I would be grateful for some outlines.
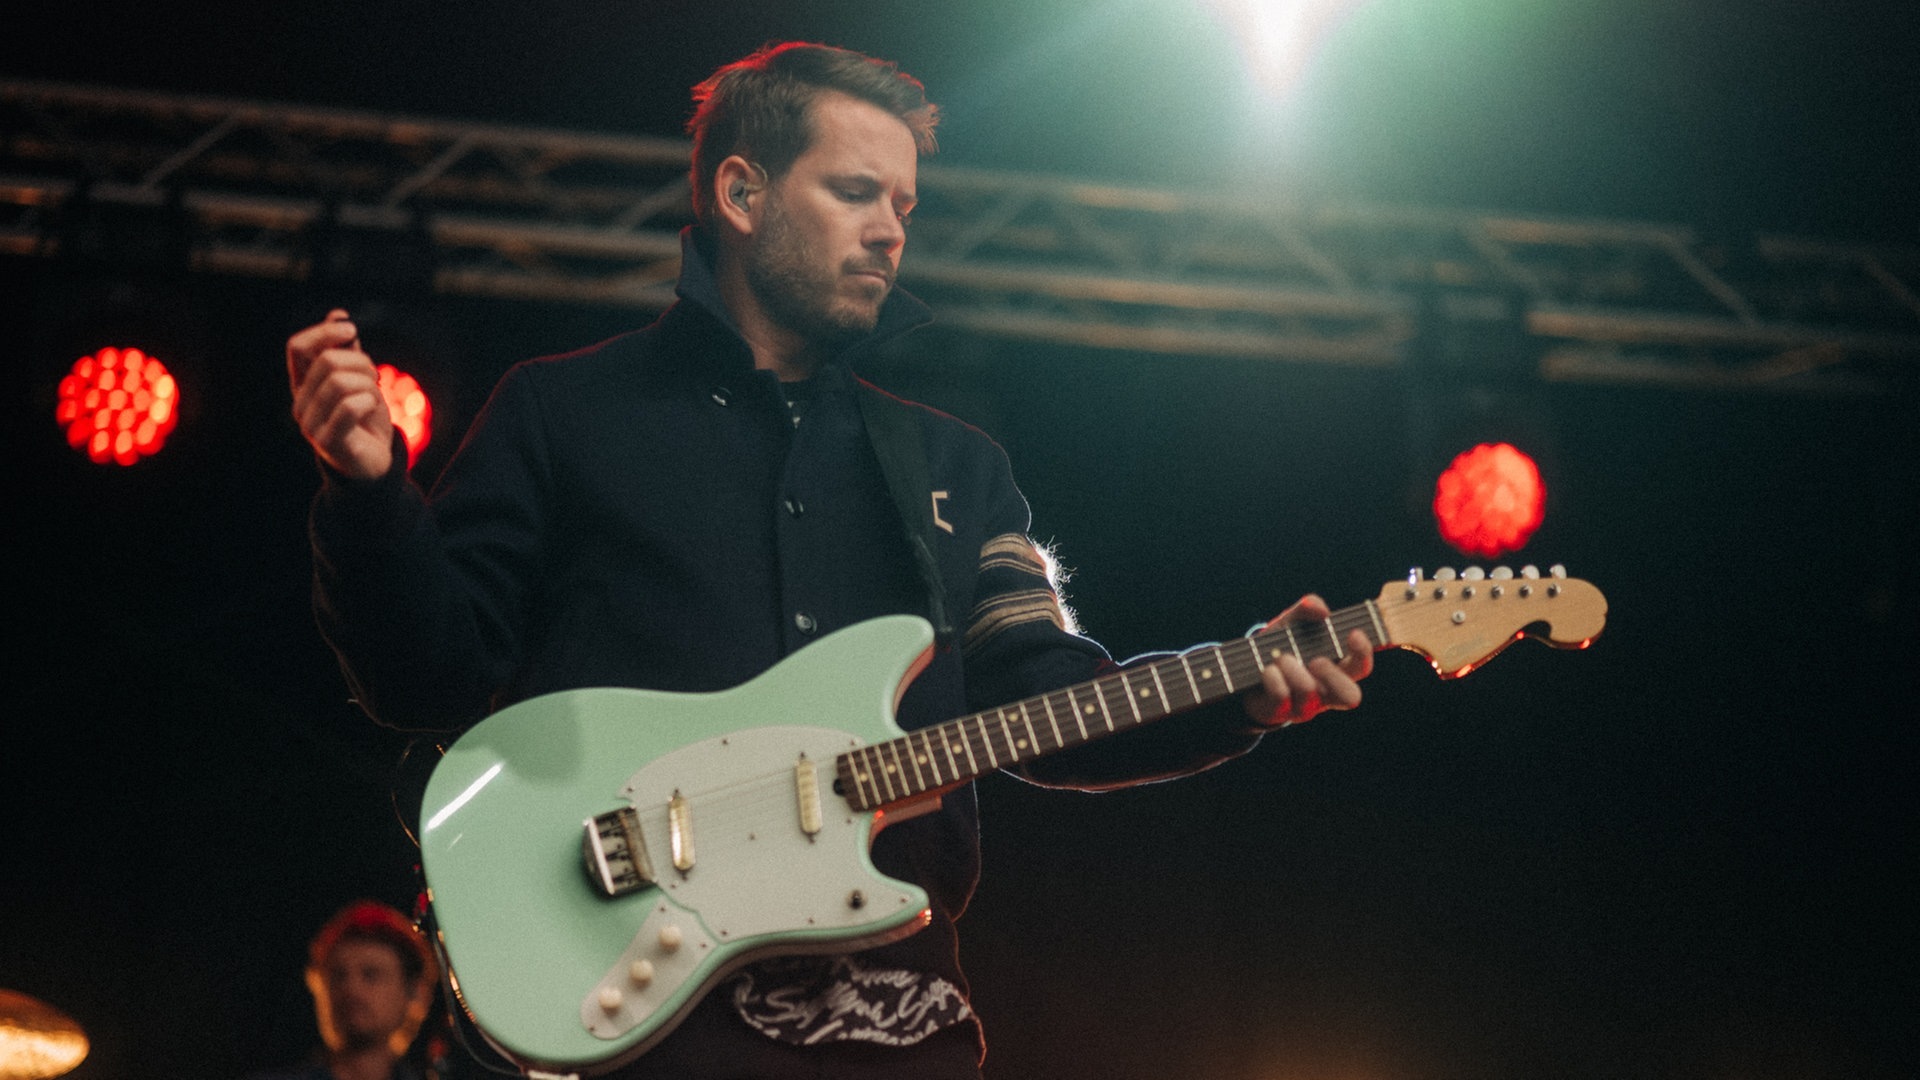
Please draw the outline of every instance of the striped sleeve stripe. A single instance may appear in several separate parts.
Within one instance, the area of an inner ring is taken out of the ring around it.
[[[1030,574],[1044,579],[1047,575],[1047,569],[1032,540],[1022,534],[1010,533],[993,538],[983,546],[981,554],[981,569],[982,573],[995,569],[1007,569]]]
[[[1064,624],[1057,595],[1050,589],[1034,589],[998,595],[976,607],[963,642],[963,651],[971,652],[1002,632],[1012,627],[1029,623],[1046,622],[1064,629]]]

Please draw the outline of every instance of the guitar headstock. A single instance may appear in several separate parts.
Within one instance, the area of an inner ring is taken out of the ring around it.
[[[1597,588],[1583,580],[1568,578],[1558,565],[1543,575],[1530,565],[1517,572],[1503,566],[1489,572],[1473,567],[1459,573],[1443,568],[1429,578],[1414,570],[1404,580],[1385,584],[1375,601],[1387,635],[1387,646],[1406,648],[1426,656],[1441,678],[1456,678],[1474,670],[1520,637],[1533,637],[1557,648],[1584,649],[1603,629],[1608,604]]]

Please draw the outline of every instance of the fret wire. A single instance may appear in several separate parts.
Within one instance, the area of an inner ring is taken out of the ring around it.
[[[892,796],[896,798],[913,794],[907,787],[905,772],[900,766],[897,749],[893,742],[889,741],[875,745],[876,754],[886,771],[887,781],[890,791],[894,790],[894,778],[899,780],[898,791]],[[888,764],[888,751],[892,751],[892,762]]]
[[[863,769],[867,786],[872,789],[870,805],[879,805],[884,802],[879,784],[879,779],[875,774],[871,761],[870,748],[864,748],[858,753],[863,763],[857,767]]]
[[[1333,625],[1331,616],[1325,622],[1328,635],[1334,651],[1334,660],[1345,660],[1346,652],[1339,639],[1339,634]]]
[[[887,801],[891,802],[907,793],[893,788],[893,774],[899,773],[899,766],[887,764],[887,744],[877,742],[867,750],[874,755],[874,761],[879,767],[879,781],[887,787]]]
[[[870,797],[867,790],[871,783],[871,775],[863,766],[859,749],[847,754],[856,791],[869,806],[878,804],[878,791],[873,792]]]
[[[1120,674],[1120,686],[1131,711],[1136,726],[1144,722],[1136,701],[1136,697],[1128,674],[1124,672]]]
[[[964,774],[953,748],[950,727],[952,725],[944,724],[939,727],[942,747],[945,751],[954,780],[960,779]]]
[[[985,714],[977,714],[974,718],[981,741],[983,749],[989,760],[989,768],[998,768],[998,761],[991,744],[990,733],[987,727]]]
[[[1072,708],[1072,712],[1081,737],[1081,741],[1085,742],[1091,738],[1087,730],[1084,720],[1084,716],[1073,688],[1069,687],[1066,691],[1069,703]]]
[[[1002,731],[1003,737],[1007,744],[1009,761],[1013,762],[1021,760],[1012,733],[1011,728],[1007,721],[1006,711],[1003,707],[999,712],[999,719]]]
[[[878,766],[875,770],[876,775],[885,786],[887,802],[893,802],[899,798],[899,794],[894,789],[891,778],[891,772],[887,768],[884,756],[877,745],[867,749],[871,761]]]
[[[1124,677],[1107,676],[1095,682],[1095,700],[1099,707],[1102,719],[1109,734],[1117,730],[1108,698],[1108,693],[1117,683],[1121,685],[1123,694],[1125,694]]]
[[[1027,702],[1022,700],[1019,705],[1022,720],[1027,730],[1029,742],[1036,756],[1042,749],[1041,742],[1033,726]]]
[[[865,795],[861,792],[857,766],[854,760],[854,751],[836,755],[836,773],[843,783],[851,787],[852,791],[850,799],[858,804],[865,801]]]
[[[1219,645],[1209,647],[1215,656],[1216,664],[1221,673],[1222,680],[1230,693],[1237,692],[1226,658],[1223,648]]]
[[[937,757],[933,748],[931,736],[928,730],[924,729],[918,733],[922,744],[923,752],[927,759],[928,768],[932,771],[937,785],[942,785],[947,782],[941,777]]]
[[[912,743],[912,735],[910,734],[899,741],[905,744],[908,761],[912,765],[915,781],[921,791],[930,790],[933,785],[929,785],[922,771],[919,759],[920,755],[915,753]]]
[[[962,749],[966,752],[969,768],[968,776],[978,776],[982,771],[978,765],[964,721],[961,721],[958,728],[962,737],[961,742]]]
[[[1178,657],[1184,671],[1190,692],[1196,704],[1204,700],[1197,682],[1194,676],[1187,652],[1183,652]]]
[[[1170,704],[1167,699],[1166,691],[1158,670],[1158,664],[1150,664],[1147,671],[1152,676],[1158,697],[1159,715],[1163,716],[1171,711]]]
[[[1367,600],[1364,604],[1365,611],[1374,632],[1373,644],[1377,647],[1386,641],[1387,635],[1376,605],[1373,600]]]
[[[908,789],[910,794],[918,794],[929,789],[914,757],[910,740],[906,737],[889,741],[898,765],[901,784]]]
[[[1054,748],[1059,750],[1067,745],[1064,737],[1061,732],[1052,702],[1052,694],[1041,696],[1041,702],[1045,708],[1048,720],[1056,741]]]

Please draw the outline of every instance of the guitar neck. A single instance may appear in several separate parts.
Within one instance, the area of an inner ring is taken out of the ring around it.
[[[838,789],[856,810],[870,810],[968,782],[986,773],[1071,748],[1251,689],[1260,683],[1260,670],[1287,654],[1306,662],[1317,657],[1344,658],[1347,635],[1358,629],[1377,650],[1389,644],[1387,631],[1374,600],[1333,612],[1324,620],[1279,625],[1230,642],[1198,646],[1173,656],[844,753],[836,759]]]

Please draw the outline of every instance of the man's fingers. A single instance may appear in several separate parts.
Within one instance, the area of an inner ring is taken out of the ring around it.
[[[1268,627],[1285,623],[1326,618],[1330,614],[1330,610],[1324,600],[1316,594],[1307,594],[1269,622]]]
[[[1373,668],[1373,651],[1371,643],[1361,631],[1356,630],[1351,632],[1346,640],[1346,654],[1341,661],[1339,666],[1351,679],[1358,681],[1369,676]]]
[[[304,380],[313,362],[327,351],[337,349],[359,351],[357,327],[343,308],[330,311],[326,320],[298,332],[289,338],[287,346],[288,371],[291,382],[297,386]]]
[[[1320,658],[1313,664],[1316,681],[1316,692],[1323,707],[1331,709],[1351,709],[1360,703],[1361,691],[1355,678],[1327,658]]]
[[[318,370],[323,374],[307,379],[294,396],[294,410],[296,421],[302,430],[312,435],[329,423],[329,418],[343,409],[353,414],[355,424],[370,413],[373,403],[383,401],[379,392],[377,376],[369,369],[361,370],[351,367],[337,367],[324,356]]]
[[[348,395],[371,392],[378,395],[378,375],[370,360],[364,354],[345,349],[329,349],[312,358],[304,375],[293,387],[293,405],[296,417],[304,420],[308,417],[329,409]]]
[[[1249,711],[1261,715],[1271,705],[1271,718],[1261,721],[1274,726],[1303,721],[1327,709],[1352,709],[1360,704],[1362,694],[1358,682],[1372,673],[1373,650],[1364,633],[1355,629],[1341,642],[1343,654],[1338,661],[1323,655],[1307,663],[1284,653],[1272,664],[1262,668],[1261,677],[1265,698],[1250,699]],[[1268,623],[1269,628],[1283,624],[1321,621],[1330,618],[1330,610],[1320,597],[1309,593]]]

